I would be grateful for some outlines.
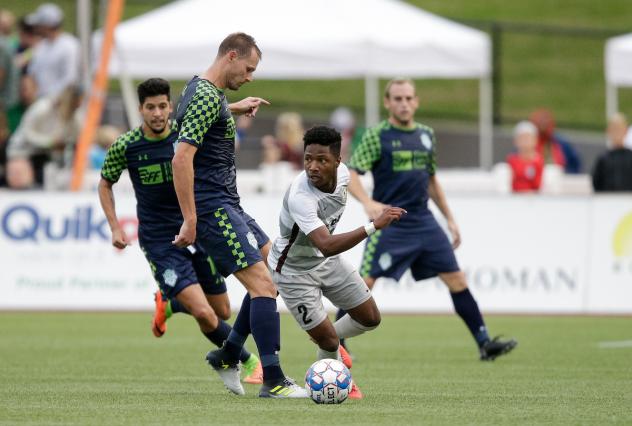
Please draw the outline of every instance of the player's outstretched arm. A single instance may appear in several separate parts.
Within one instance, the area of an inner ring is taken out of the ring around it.
[[[249,97],[237,102],[229,104],[228,106],[231,112],[236,115],[240,115],[244,114],[248,117],[254,117],[262,104],[269,105],[271,104],[268,101],[262,98],[256,97]]]
[[[429,181],[428,192],[430,197],[437,206],[446,219],[448,228],[452,237],[452,245],[454,249],[458,248],[461,242],[460,232],[452,213],[447,203],[447,199],[443,190],[437,179],[436,175],[431,175]]]
[[[355,246],[377,230],[388,226],[394,221],[399,220],[406,211],[398,207],[387,207],[371,224],[357,228],[355,230],[344,233],[332,235],[324,225],[307,234],[310,240],[321,252],[326,257],[337,255]]]
[[[174,186],[182,214],[184,220],[179,233],[172,243],[179,247],[185,247],[195,243],[196,233],[197,219],[193,186],[194,182],[194,178],[193,159],[197,150],[196,146],[186,143],[178,143],[176,151],[172,163]]]
[[[366,213],[370,220],[375,220],[383,212],[385,208],[389,207],[388,205],[377,202],[370,197],[364,188],[360,180],[358,172],[352,169],[349,170],[350,176],[350,181],[348,187],[349,192],[362,204]]]
[[[109,225],[112,235],[112,246],[122,249],[129,245],[129,241],[124,231],[120,226],[116,213],[115,206],[115,201],[113,191],[113,183],[103,178],[102,177],[98,185],[98,191],[100,203]]]

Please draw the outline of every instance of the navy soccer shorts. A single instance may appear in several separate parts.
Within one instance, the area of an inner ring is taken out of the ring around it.
[[[364,277],[370,277],[374,278],[385,277],[397,280],[410,268],[413,278],[417,281],[437,276],[440,273],[446,273],[455,272],[460,270],[451,245],[447,236],[430,211],[416,213],[410,212],[399,221],[386,228],[379,230],[368,238],[364,252],[360,273]]]
[[[219,273],[213,259],[198,243],[185,248],[180,248],[168,242],[158,244],[145,244],[141,247],[150,265],[152,273],[162,292],[168,298],[173,298],[185,288],[193,284],[199,283],[205,294],[214,295],[226,293],[227,289],[223,276]]]
[[[263,260],[260,250],[265,244],[269,242],[269,238],[252,217],[245,213],[241,208],[225,204],[214,208],[209,212],[198,212],[198,218],[197,241],[206,251],[212,254],[219,273],[225,277],[233,273]]]

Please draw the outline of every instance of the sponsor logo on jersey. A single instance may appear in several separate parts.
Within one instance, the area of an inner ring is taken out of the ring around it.
[[[389,269],[392,265],[392,256],[387,251],[380,256],[378,263],[381,269],[385,271],[385,270]]]
[[[168,269],[163,272],[163,277],[165,284],[171,287],[175,286],[177,280],[177,276],[176,272],[172,269]]]
[[[148,166],[139,167],[139,176],[143,185],[150,185],[161,184],[167,182],[171,182],[173,179],[171,162],[164,162],[166,163],[148,165]]]
[[[422,145],[428,150],[430,150],[432,147],[432,141],[430,137],[425,133],[422,133],[422,134],[420,138]]]
[[[249,243],[254,249],[258,249],[258,244],[256,238],[252,232],[248,232],[247,234],[247,238]]]

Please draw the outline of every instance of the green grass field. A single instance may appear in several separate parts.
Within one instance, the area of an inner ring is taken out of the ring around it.
[[[83,313],[0,313],[0,424],[223,424],[545,424],[632,424],[632,348],[599,348],[599,342],[632,340],[632,318],[556,317],[488,317],[491,330],[518,337],[520,345],[511,355],[488,364],[479,361],[471,338],[457,316],[386,316],[378,330],[350,342],[357,359],[352,372],[366,395],[362,401],[348,401],[339,406],[319,406],[307,400],[261,400],[255,396],[259,387],[248,385],[245,398],[227,394],[218,378],[202,360],[210,345],[200,336],[192,319],[182,315],[171,320],[167,334],[161,339],[154,338],[149,329],[149,314]],[[315,356],[315,347],[288,315],[282,315],[282,360],[286,373],[300,380]]]

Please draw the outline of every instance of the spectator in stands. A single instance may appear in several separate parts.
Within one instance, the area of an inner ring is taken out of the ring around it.
[[[331,114],[329,120],[329,124],[341,134],[341,150],[340,154],[342,162],[346,162],[349,158],[351,150],[351,146],[355,128],[355,119],[351,110],[345,107],[337,107]]]
[[[45,164],[52,159],[63,160],[65,151],[74,146],[80,127],[79,107],[81,103],[82,92],[78,86],[69,86],[56,98],[46,97],[38,99],[26,112],[18,128],[9,140],[7,151],[7,180],[9,187],[16,189],[24,189],[43,184],[43,171]]]
[[[632,126],[629,126],[624,141],[624,146],[627,148],[632,149]]]
[[[8,10],[4,9],[0,9],[0,37],[4,37],[8,38],[12,35],[15,24],[15,16]]]
[[[537,149],[544,159],[545,164],[556,164],[562,167],[566,173],[576,174],[581,172],[581,159],[573,146],[555,131],[555,121],[552,113],[546,109],[542,108],[536,110],[531,114],[529,119],[537,128],[539,133]]]
[[[28,67],[32,58],[35,47],[40,40],[40,37],[36,31],[34,26],[27,23],[27,18],[24,17],[19,20],[17,37],[14,54],[15,56],[14,62],[23,75],[27,73]]]
[[[0,107],[5,109],[14,104],[17,100],[18,70],[14,64],[13,48],[10,46],[9,39],[1,35],[0,36]]]
[[[304,128],[300,114],[293,112],[287,112],[279,115],[276,122],[275,129],[275,136],[266,135],[262,138],[263,160],[263,164],[270,164],[280,161],[290,163],[296,169],[302,168],[303,158],[303,144],[302,140],[304,132]]]
[[[622,113],[617,113],[609,119],[607,130],[607,134],[609,149],[597,159],[592,172],[592,181],[595,192],[610,191],[632,191],[632,151],[624,146],[624,142],[628,131],[628,123],[626,118]]]
[[[236,150],[239,149],[240,145],[244,142],[248,132],[252,125],[252,117],[248,117],[244,115],[241,115],[236,118],[236,136],[235,140],[236,146]]]
[[[72,35],[62,31],[63,12],[56,4],[46,3],[39,6],[35,12],[27,16],[27,23],[34,26],[43,39],[38,43],[33,52],[33,56],[28,69],[29,74],[33,76],[38,86],[38,97],[59,95],[65,87],[79,83],[80,79],[79,72],[80,46],[78,39]]]
[[[111,125],[103,125],[97,129],[93,145],[92,145],[89,156],[90,164],[91,168],[95,170],[101,170],[104,163],[107,152],[110,146],[114,143],[121,133],[120,129]]]
[[[34,103],[36,99],[37,87],[33,78],[27,75],[21,75],[18,90],[18,102],[15,103],[7,109],[7,118],[9,130],[9,133],[14,133],[27,109]]]
[[[0,187],[6,186],[6,178],[5,174],[6,166],[6,147],[9,135],[9,131],[7,123],[6,115],[3,109],[0,106]]]
[[[537,152],[538,135],[538,131],[534,124],[528,121],[523,121],[518,123],[514,129],[514,144],[516,152],[509,155],[506,160],[512,171],[512,191],[517,192],[539,191],[541,185],[544,166],[544,162],[542,156]]]

